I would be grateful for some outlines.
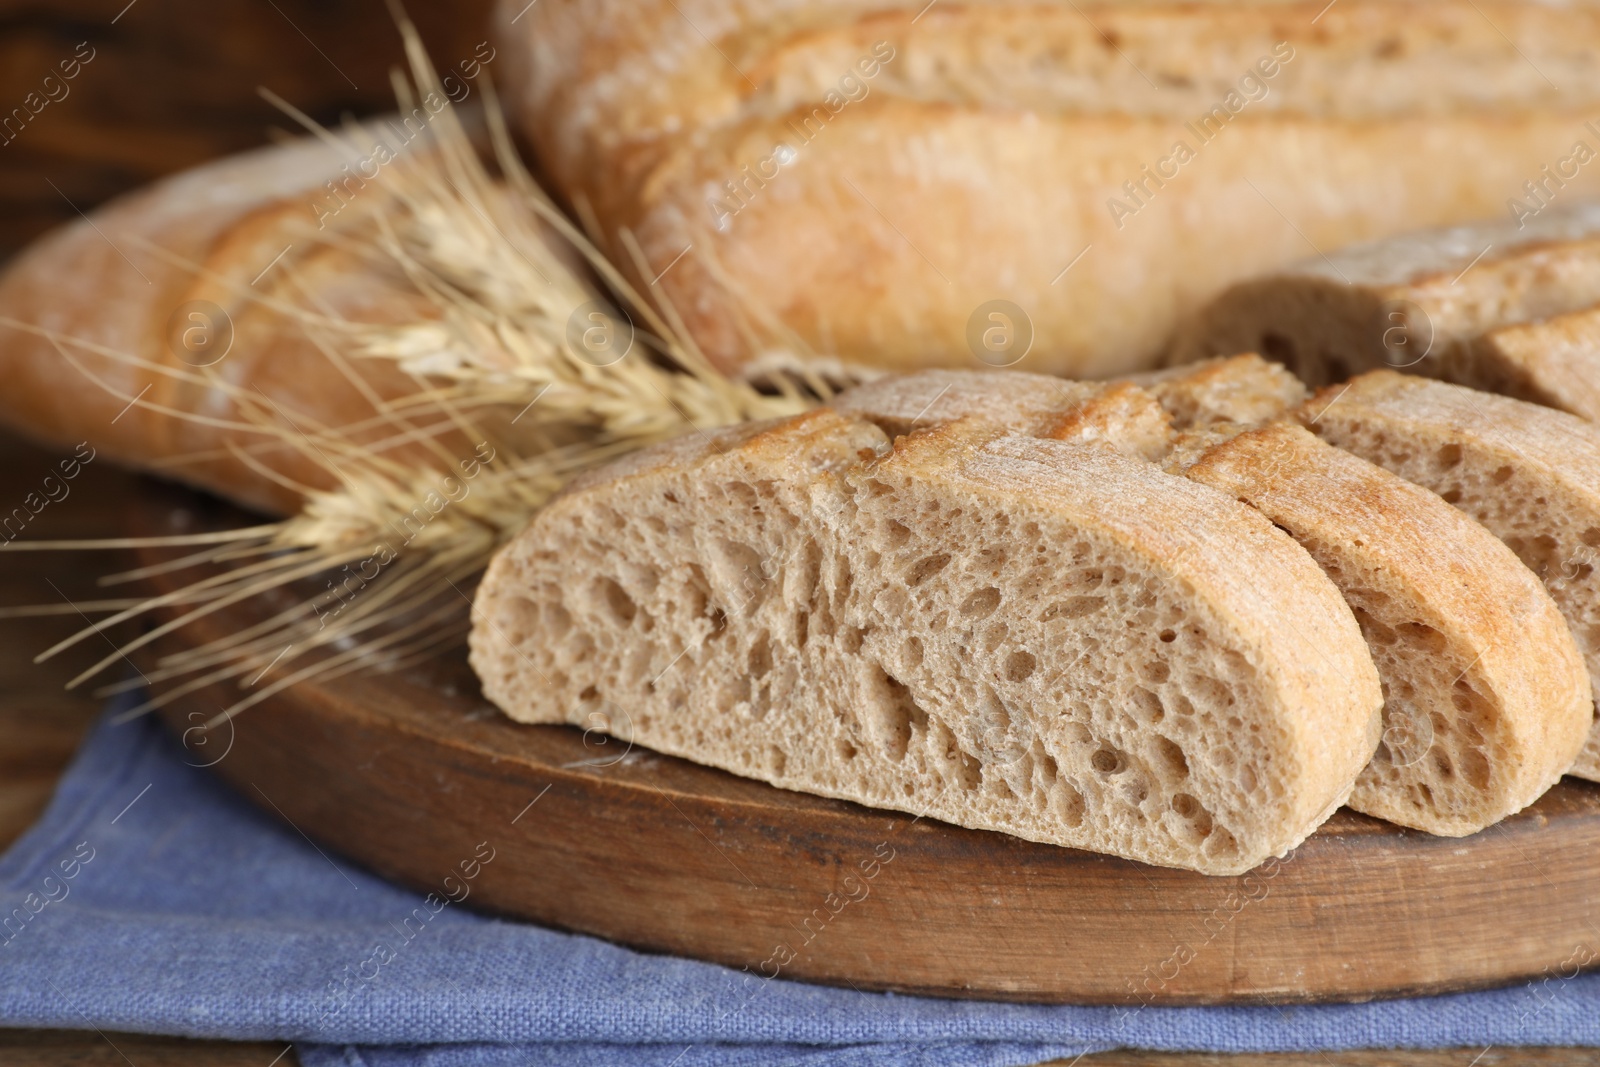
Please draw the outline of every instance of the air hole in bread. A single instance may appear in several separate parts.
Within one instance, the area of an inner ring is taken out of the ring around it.
[[[1185,793],[1179,793],[1174,795],[1169,803],[1171,810],[1178,818],[1178,832],[1193,843],[1202,843],[1212,835],[1214,828],[1214,819],[1210,812],[1194,797]]]
[[[1489,787],[1491,775],[1490,763],[1483,752],[1475,748],[1467,748],[1459,754],[1460,767],[1462,775],[1472,787],[1482,790]]]
[[[903,659],[907,666],[914,668],[919,666],[923,663],[924,655],[924,645],[920,637],[913,635],[906,638],[903,644]]]
[[[1397,635],[1411,644],[1433,654],[1443,653],[1448,647],[1448,642],[1444,635],[1432,626],[1416,621],[1401,623],[1396,629]]]
[[[1097,772],[1103,775],[1114,775],[1122,772],[1128,767],[1123,753],[1109,746],[1105,746],[1094,752],[1090,758],[1090,764]]]
[[[1037,659],[1033,654],[1024,650],[1017,650],[1008,655],[1005,662],[1004,673],[1005,679],[1010,682],[1019,683],[1024,682],[1033,675],[1037,667]]]
[[[1161,699],[1157,693],[1142,687],[1136,687],[1131,690],[1130,697],[1135,716],[1141,721],[1149,725],[1159,724],[1165,717],[1166,712]]]
[[[1059,778],[1051,792],[1050,804],[1057,818],[1070,828],[1076,828],[1082,825],[1086,809],[1086,805],[1082,794],[1072,783]]]
[[[542,623],[552,630],[559,629],[563,637],[572,625],[571,616],[561,604],[552,600],[538,603],[521,596],[514,596],[506,599],[497,619],[498,636],[503,640],[514,644],[524,638]]]
[[[956,753],[957,774],[959,783],[963,789],[969,792],[975,792],[980,788],[982,783],[983,769],[980,761],[963,750],[958,749]]]
[[[926,730],[928,715],[912,696],[907,687],[876,663],[866,665],[862,697],[865,722],[869,733],[889,757],[897,762],[904,758],[912,741]]]
[[[687,569],[683,603],[692,617],[702,617],[707,615],[710,593],[710,585],[702,568],[697,563],[689,563]]]
[[[1236,838],[1230,831],[1224,828],[1217,828],[1207,836],[1202,850],[1219,861],[1237,855],[1239,851],[1239,846]]]
[[[1158,736],[1151,741],[1151,750],[1154,762],[1159,770],[1168,778],[1179,779],[1187,777],[1189,773],[1188,763],[1182,747],[1166,737]]]
[[[771,671],[774,662],[769,632],[764,629],[759,631],[751,644],[747,657],[747,664],[750,674],[757,678],[763,677]]]
[[[637,614],[637,606],[634,602],[616,581],[609,577],[602,576],[597,580],[602,599],[616,622],[622,625],[630,624]]]
[[[839,633],[839,647],[846,655],[855,655],[860,652],[864,641],[866,631],[861,628],[848,626]]]
[[[750,702],[751,688],[751,678],[747,675],[738,675],[728,679],[719,687],[716,698],[716,706],[724,713],[740,708],[748,715],[759,717],[757,711]]]
[[[918,586],[948,565],[952,557],[949,553],[940,553],[921,559],[909,571],[906,578],[906,583],[911,586]]]
[[[963,617],[971,619],[981,619],[990,615],[1000,606],[1001,594],[999,589],[991,586],[976,591],[968,595],[958,610]]]
[[[1048,621],[1058,617],[1065,620],[1074,620],[1081,619],[1101,610],[1105,605],[1105,599],[1097,596],[1076,596],[1049,606],[1041,617],[1041,621]]]
[[[1185,691],[1196,704],[1209,712],[1215,713],[1233,704],[1235,699],[1230,686],[1218,679],[1207,675],[1191,674],[1185,678]]]
[[[763,600],[768,586],[766,579],[762,555],[751,546],[721,537],[710,545],[710,570],[715,589],[737,610],[746,613]]]

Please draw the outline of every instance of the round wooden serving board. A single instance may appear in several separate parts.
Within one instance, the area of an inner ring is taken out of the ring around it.
[[[1290,856],[1242,877],[1209,877],[1015,839],[778,789],[570,728],[513,724],[484,701],[460,651],[419,669],[299,683],[239,717],[191,751],[251,799],[328,848],[400,883],[435,892],[486,843],[495,854],[471,882],[468,906],[596,936],[647,951],[677,954],[792,979],[941,996],[1132,1005],[1348,999],[1470,988],[1561,972],[1595,958],[1600,936],[1600,787],[1568,779],[1528,810],[1468,839],[1435,838],[1341,811]],[[185,532],[249,521],[198,495],[152,488],[140,532]],[[163,711],[171,727],[182,733],[240,696],[235,682],[194,692]],[[238,631],[265,616],[263,606],[247,604],[210,616],[179,634],[189,644]]]

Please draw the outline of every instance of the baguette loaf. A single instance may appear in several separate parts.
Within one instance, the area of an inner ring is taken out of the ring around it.
[[[408,122],[373,123],[367,134],[395,148],[395,156],[372,181],[353,173],[350,159],[322,141],[310,139],[242,154],[184,172],[114,202],[28,248],[0,277],[0,318],[57,334],[59,341],[0,322],[0,379],[6,383],[0,422],[40,442],[67,447],[84,440],[115,461],[178,479],[267,512],[292,513],[302,506],[302,489],[336,488],[339,451],[322,434],[337,427],[343,439],[423,471],[449,465],[425,438],[436,438],[446,455],[469,458],[475,445],[440,415],[412,420],[400,400],[418,393],[420,384],[391,360],[332,358],[290,305],[354,325],[430,322],[439,311],[388,257],[375,252],[380,216],[397,208],[406,169],[437,149]],[[471,410],[473,420],[515,440],[515,408]],[[248,407],[263,430],[239,429]],[[417,140],[407,147],[395,130],[409,130]],[[189,349],[185,337],[211,345]]]
[[[1445,380],[1600,419],[1600,202],[1550,208],[1530,219],[1418,232],[1309,259],[1265,277],[1237,284],[1200,312],[1174,342],[1172,357],[1175,362],[1245,350],[1259,350],[1282,362],[1312,385],[1330,384],[1367,370],[1388,368]]]
[[[1017,0],[931,7],[923,0],[747,3],[731,0],[506,0],[498,6],[499,43],[511,76],[508,105],[560,194],[587,208],[623,262],[619,230],[630,228],[644,250],[638,280],[657,283],[711,357],[732,370],[761,352],[746,330],[748,307],[773,315],[824,355],[901,370],[971,366],[998,299],[1019,333],[1032,336],[1022,368],[1079,377],[1109,376],[1151,366],[1176,323],[1226,286],[1321,249],[1489,216],[1581,136],[1600,96],[1589,65],[1600,44],[1600,14],[1588,3],[1555,7],[1498,0],[1327,0],[1220,3]],[[1565,180],[1565,198],[1600,192],[1600,171],[1588,167]]]
[[[1044,841],[1213,873],[1238,873],[1294,846],[1340,803],[1377,742],[1378,682],[1350,611],[1304,552],[1254,512],[1220,494],[1102,446],[1010,436],[971,420],[919,431],[890,444],[873,423],[825,410],[710,442],[688,439],[572,488],[494,558],[475,601],[471,657],[488,697],[518,721],[597,725],[636,742],[775,784]]]
[[[1496,537],[1428,491],[1323,442],[1291,423],[1276,421],[1252,430],[1304,399],[1304,387],[1281,367],[1251,355],[1144,376],[1147,389],[1128,383],[1051,389],[1043,379],[1019,390],[1015,375],[930,372],[858,387],[835,402],[883,425],[893,425],[938,384],[942,389],[937,409],[971,416],[993,411],[1018,392],[1029,397],[1029,408],[1012,408],[1009,429],[1072,440],[1104,440],[1248,503],[1302,544],[1345,596],[1362,628],[1384,689],[1384,743],[1358,780],[1348,804],[1359,811],[1437,834],[1457,836],[1475,832],[1532,802],[1552,785],[1577,757],[1593,714],[1584,663],[1557,608],[1533,576]]]
[[[1301,422],[1324,439],[1434,491],[1496,534],[1544,583],[1584,655],[1592,683],[1600,682],[1600,576],[1595,565],[1600,546],[1600,428],[1582,419],[1513,399],[1386,371],[1374,371],[1341,386],[1325,388],[1298,412]],[[1600,728],[1594,728],[1570,773],[1600,781]],[[1556,655],[1552,647],[1540,647],[1537,656]]]

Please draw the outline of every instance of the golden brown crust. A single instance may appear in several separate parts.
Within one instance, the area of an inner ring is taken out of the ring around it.
[[[366,324],[420,321],[437,315],[403,277],[357,250],[392,193],[382,181],[371,182],[319,230],[319,184],[340,174],[341,157],[319,142],[307,141],[247,153],[189,171],[113,203],[27,249],[0,278],[0,315],[60,336],[60,345],[27,330],[0,324],[0,375],[8,384],[0,418],[17,431],[58,446],[84,440],[117,461],[183,480],[271,513],[293,512],[302,499],[294,484],[325,490],[338,484],[332,449],[315,441],[319,430],[371,423],[349,436],[372,445],[404,432],[396,420],[380,418],[369,396],[390,400],[416,392],[416,383],[386,360],[332,361],[297,317],[277,309],[285,303]],[[232,330],[232,346],[216,363],[202,346],[192,350],[173,331],[212,330],[224,322]],[[226,425],[244,422],[247,403],[277,433],[253,433]],[[393,451],[425,466],[437,461],[418,445],[402,445]],[[291,484],[279,484],[236,456],[240,448]],[[186,308],[203,317],[186,322]],[[172,412],[219,421],[198,422]]]
[[[1230,288],[1187,322],[1173,343],[1170,358],[1175,362],[1243,350],[1261,350],[1314,385],[1329,384],[1368,370],[1393,369],[1507,395],[1588,416],[1600,415],[1593,380],[1599,367],[1595,305],[1600,305],[1600,203],[1564,200],[1517,224],[1499,218],[1447,229],[1417,231],[1311,258]]]
[[[1402,19],[1390,4],[1347,0],[1322,13],[1323,4],[1005,3],[926,8],[924,4],[691,2],[626,4],[545,0],[530,11],[510,0],[499,7],[506,62],[517,70],[510,103],[563,196],[591,204],[604,231],[635,230],[659,286],[712,357],[731,370],[750,357],[740,305],[759,304],[821,353],[898,370],[978,365],[968,328],[982,304],[1004,298],[1029,316],[1033,343],[1020,368],[1085,378],[1149,367],[1176,322],[1230,283],[1344,243],[1492,215],[1590,115],[1585,88],[1557,95],[1468,0],[1409,3]],[[1594,10],[1493,4],[1487,9],[1540,65],[1570,66],[1600,38]],[[1297,52],[1196,160],[1158,187],[1140,171],[1172,156],[1174,139],[1285,39]],[[864,58],[878,73],[855,77],[854,99],[827,93]],[[1561,194],[1576,199],[1600,179],[1583,171]],[[1131,200],[1123,181],[1148,183]],[[872,59],[880,40],[894,58]],[[1315,35],[1290,30],[1317,20]]]
[[[1193,430],[1220,423],[1259,424],[1275,418],[1307,399],[1305,385],[1280,364],[1270,363],[1254,353],[1226,356],[1138,376],[1132,379],[1150,391],[1165,408],[1177,430]]]
[[[1133,383],[1120,382],[1105,385],[1094,395],[1078,403],[1037,431],[1038,436],[1061,440],[1102,441],[1146,460],[1155,461],[1161,459],[1171,446],[1173,427],[1169,416],[1155,396]]]

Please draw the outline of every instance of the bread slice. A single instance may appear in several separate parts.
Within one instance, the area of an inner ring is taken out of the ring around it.
[[[1185,473],[1249,504],[1303,545],[1344,595],[1360,624],[1384,688],[1384,739],[1347,802],[1357,811],[1439,835],[1460,836],[1478,831],[1536,800],[1573,764],[1589,730],[1593,705],[1585,665],[1559,611],[1533,574],[1494,535],[1428,490],[1322,441],[1292,422],[1277,421],[1209,448]]]
[[[1376,371],[1322,391],[1298,412],[1302,422],[1324,439],[1430,489],[1495,533],[1543,582],[1584,656],[1592,684],[1600,685],[1600,496],[1600,428],[1582,419],[1514,399],[1386,371]],[[1600,731],[1592,729],[1571,773],[1600,781]],[[1548,660],[1564,653],[1558,643],[1540,644],[1528,654]]]
[[[1534,322],[1520,323],[1493,329],[1473,341],[1468,359],[1474,373],[1459,380],[1483,389],[1570,412],[1593,421],[1600,421],[1600,305]]]
[[[1359,779],[1349,802],[1354,809],[1435,834],[1458,836],[1482,829],[1535,800],[1573,763],[1589,724],[1590,694],[1583,663],[1560,613],[1534,577],[1495,536],[1427,490],[1323,442],[1291,422],[1268,422],[1304,401],[1306,390],[1286,369],[1252,354],[1141,376],[1144,385],[1079,383],[1068,393],[1038,381],[1021,387],[1006,374],[923,374],[853,390],[840,399],[868,417],[883,420],[903,398],[921,396],[920,378],[940,387],[940,410],[975,415],[1003,411],[1010,429],[1069,440],[1109,442],[1251,505],[1301,543],[1345,596],[1361,625],[1385,691],[1384,743]],[[1019,393],[1027,398],[1027,408],[1006,403]],[[1065,410],[1048,412],[1052,396]]]
[[[1342,801],[1378,743],[1379,682],[1350,611],[1305,552],[1248,507],[1105,446],[1007,436],[968,421],[913,433],[890,445],[875,424],[825,409],[731,441],[682,443],[560,497],[494,559],[475,602],[471,657],[489,698],[520,722],[603,723],[634,742],[778,785],[1040,840],[1216,874],[1239,873],[1296,845]]]
[[[1161,403],[1177,431],[1196,430],[1219,424],[1257,425],[1277,417],[1304,402],[1308,392],[1302,381],[1281,364],[1270,362],[1252,352],[1210,359],[1132,377],[1127,380],[1142,385]]]
[[[1371,369],[1395,369],[1509,395],[1591,417],[1600,417],[1600,349],[1596,305],[1600,305],[1600,203],[1579,203],[1567,208],[1549,208],[1530,219],[1416,232],[1307,259],[1273,274],[1235,284],[1179,329],[1168,358],[1174,363],[1240,351],[1258,351],[1286,364],[1307,383],[1325,385]]]
[[[847,390],[833,399],[829,406],[840,413],[870,420],[892,439],[912,432],[970,418],[1017,433],[1030,434],[1103,390],[1103,383],[1072,381],[1053,376],[1016,371],[966,371],[931,369],[910,374],[888,375]]]

